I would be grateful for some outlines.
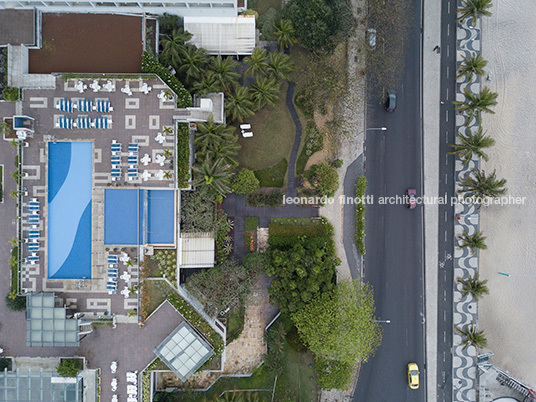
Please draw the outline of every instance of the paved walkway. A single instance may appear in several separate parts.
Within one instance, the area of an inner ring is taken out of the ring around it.
[[[476,400],[477,372],[477,351],[474,346],[470,346],[465,349],[462,343],[464,337],[456,331],[456,327],[464,328],[477,322],[477,303],[471,295],[464,297],[461,291],[462,285],[456,283],[457,278],[467,279],[478,272],[478,253],[474,257],[468,248],[460,250],[456,248],[454,252],[454,277],[453,322],[454,326],[453,343],[453,401],[459,401]],[[464,56],[469,56],[474,53],[479,54],[481,50],[480,41],[480,19],[476,28],[468,25],[469,19],[457,24],[457,61],[461,62]],[[471,235],[479,230],[479,210],[476,206],[457,204],[455,213],[462,219],[455,222],[455,236],[461,235],[464,231]],[[457,80],[456,91],[456,100],[462,101],[466,98],[463,92],[465,88],[476,94],[480,92],[482,78],[475,75],[470,83],[465,75]],[[465,167],[456,156],[456,179],[457,183],[474,168],[479,169],[481,164],[478,158],[473,158]],[[457,114],[456,119],[457,132],[465,132],[465,124],[468,116]],[[475,118],[468,128],[475,132],[479,126]]]

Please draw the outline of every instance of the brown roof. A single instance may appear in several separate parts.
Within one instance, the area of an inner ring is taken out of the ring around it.
[[[34,74],[63,73],[135,73],[140,72],[143,47],[142,32],[143,17],[105,14],[87,14],[65,13],[58,14],[44,13],[42,17],[42,48],[37,50],[29,50],[29,72]]]
[[[35,33],[34,10],[22,10],[4,9],[0,11],[0,46],[9,44],[14,45],[18,45],[22,44],[31,45],[35,45]]]

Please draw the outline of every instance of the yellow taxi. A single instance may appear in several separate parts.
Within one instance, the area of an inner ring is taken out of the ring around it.
[[[419,387],[419,372],[418,365],[415,363],[409,363],[408,366],[408,379],[409,387],[412,389],[418,389]]]

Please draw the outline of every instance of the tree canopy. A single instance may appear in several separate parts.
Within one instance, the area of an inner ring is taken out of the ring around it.
[[[358,280],[341,282],[331,291],[321,293],[303,308],[295,312],[291,315],[300,335],[315,355],[322,358],[332,360],[351,365],[360,362],[366,362],[375,352],[381,342],[382,336],[381,328],[374,318],[375,310],[372,287],[368,284],[363,284]]]
[[[77,359],[62,359],[60,363],[57,367],[56,370],[59,375],[63,377],[75,377],[82,368],[81,360]]]
[[[246,168],[242,168],[233,178],[232,184],[231,186],[234,193],[239,194],[247,194],[254,193],[259,187],[259,181],[256,177],[253,171]]]
[[[285,7],[283,11],[284,17],[292,22],[297,37],[302,45],[312,50],[323,50],[332,51],[340,41],[348,35],[356,24],[350,5],[349,0],[290,0]]]
[[[336,274],[336,266],[341,263],[336,257],[332,237],[333,229],[329,223],[323,222],[324,234],[320,237],[308,237],[304,236],[294,237],[280,237],[277,245],[271,240],[268,252],[268,265],[266,269],[267,274],[275,276],[269,290],[271,301],[278,304],[282,313],[293,313],[304,307],[319,293],[331,290],[334,286]]]

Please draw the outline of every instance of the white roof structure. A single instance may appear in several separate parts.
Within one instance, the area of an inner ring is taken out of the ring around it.
[[[237,17],[184,17],[184,30],[190,32],[193,36],[187,43],[192,44],[200,48],[204,48],[209,54],[226,55],[251,55],[255,46],[255,39],[256,35],[255,24],[255,17],[252,15],[241,15]]]
[[[157,355],[182,381],[186,381],[189,376],[205,363],[214,352],[208,343],[202,339],[190,325],[183,321],[154,351]]]
[[[214,266],[215,246],[213,233],[207,232],[205,233],[181,233],[181,268],[209,268]]]

